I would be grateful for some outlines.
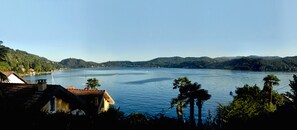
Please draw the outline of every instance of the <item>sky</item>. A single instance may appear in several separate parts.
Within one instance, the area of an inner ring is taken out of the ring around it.
[[[159,57],[169,57],[173,56],[190,57],[197,57],[206,56],[210,57],[259,55],[260,56],[297,56],[297,0],[0,0],[1,9],[0,14],[0,39],[4,45],[13,49],[20,49],[46,58],[53,61],[60,61],[66,58],[76,58],[88,61],[94,61],[99,63],[109,61],[144,61],[153,59]]]

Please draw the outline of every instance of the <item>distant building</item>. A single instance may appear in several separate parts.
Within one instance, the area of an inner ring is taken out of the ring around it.
[[[29,70],[29,74],[30,76],[34,76],[36,74],[34,69],[30,68]]]
[[[0,72],[5,75],[6,75],[7,79],[8,80],[4,82],[11,83],[19,83],[26,84],[27,82],[22,78],[12,71],[3,71],[5,72]]]

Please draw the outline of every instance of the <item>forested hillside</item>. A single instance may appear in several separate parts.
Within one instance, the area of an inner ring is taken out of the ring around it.
[[[0,45],[0,71],[14,71],[20,74],[29,73],[29,71],[42,72],[47,72],[56,69],[65,67],[57,62],[55,62],[51,61],[43,57],[38,56],[33,54],[28,53],[25,51],[19,50],[15,50],[8,47],[3,46],[5,45]]]
[[[66,58],[68,59],[65,59],[58,63],[60,63],[60,64],[68,67],[69,68],[86,68],[99,67],[99,64],[94,62],[88,62],[81,59],[70,58]]]
[[[186,68],[209,69],[222,69],[239,70],[262,71],[297,71],[297,56],[293,57],[284,57],[284,58],[272,56],[274,57],[248,56],[246,57],[221,57],[217,58],[201,57],[188,57],[184,58],[180,57],[168,57],[158,58],[148,61],[137,62],[123,61],[112,61],[101,63],[101,66],[110,67],[158,67],[181,68]]]

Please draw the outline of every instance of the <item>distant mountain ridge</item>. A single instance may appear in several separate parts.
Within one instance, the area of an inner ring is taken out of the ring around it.
[[[290,57],[286,57],[282,58],[277,56],[257,56],[251,55],[253,56],[223,57],[212,58],[208,57],[184,57],[186,58],[178,57],[163,57],[157,58],[147,61],[134,62],[128,61],[112,61],[101,63],[100,62],[100,66],[105,67],[157,67],[180,68],[186,68],[209,69],[220,69],[239,70],[262,71],[297,71],[297,56]]]
[[[207,69],[220,69],[239,70],[262,71],[297,71],[297,56],[286,57],[270,56],[257,56],[253,55],[249,56],[223,57],[210,58],[205,56],[201,57],[181,57],[177,56],[171,57],[159,57],[151,60],[145,61],[138,61],[134,62],[130,61],[111,61],[100,63],[89,61],[84,61],[83,59],[69,58],[63,60],[59,62],[55,62],[39,56],[32,54],[26,52],[21,50],[14,50],[4,46],[0,43],[0,71],[12,70],[21,73],[25,73],[32,69],[38,72],[50,71],[55,69],[64,68],[80,68],[103,67],[155,67],[178,68],[184,68]]]

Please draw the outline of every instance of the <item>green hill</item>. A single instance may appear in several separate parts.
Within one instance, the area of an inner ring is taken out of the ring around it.
[[[35,72],[48,72],[52,70],[64,67],[64,66],[57,62],[54,62],[42,57],[32,54],[26,52],[21,50],[15,50],[8,47],[3,46],[5,45],[0,45],[0,71],[14,71],[20,74],[24,74],[29,72],[30,70],[34,69]]]
[[[81,59],[69,58],[67,59],[65,59],[58,63],[60,63],[60,64],[69,68],[88,68],[99,67],[99,64],[94,62],[87,62]]]

